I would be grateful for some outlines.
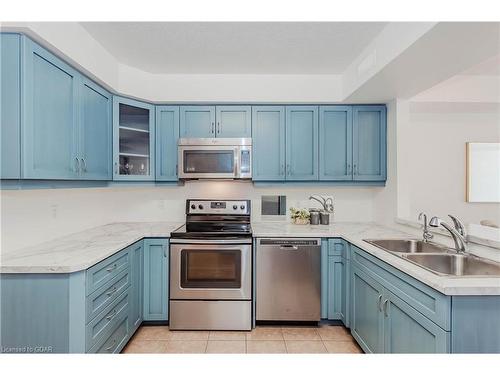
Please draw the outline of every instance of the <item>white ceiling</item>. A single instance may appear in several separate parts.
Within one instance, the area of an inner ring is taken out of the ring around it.
[[[215,22],[210,23],[194,22],[85,22],[80,24],[107,50],[121,63],[152,73],[171,74],[341,74],[347,67],[387,24],[382,22],[373,23],[367,22],[292,22],[288,23],[268,22],[229,23]]]
[[[498,55],[474,66],[462,73],[462,75],[470,75],[493,76],[500,76],[500,55]]]

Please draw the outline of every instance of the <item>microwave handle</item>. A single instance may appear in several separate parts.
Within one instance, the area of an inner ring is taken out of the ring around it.
[[[235,147],[234,152],[234,171],[233,173],[235,178],[239,178],[239,162],[241,151],[239,147]]]

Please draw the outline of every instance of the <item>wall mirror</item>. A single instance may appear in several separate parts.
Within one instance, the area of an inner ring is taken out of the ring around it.
[[[466,143],[467,165],[466,180],[466,202],[500,202],[500,143]]]

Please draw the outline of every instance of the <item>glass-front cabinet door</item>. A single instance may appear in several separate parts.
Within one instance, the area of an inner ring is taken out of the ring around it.
[[[113,105],[114,139],[113,145],[114,163],[113,180],[154,180],[155,171],[154,166],[154,106],[146,103],[124,98],[114,97]]]

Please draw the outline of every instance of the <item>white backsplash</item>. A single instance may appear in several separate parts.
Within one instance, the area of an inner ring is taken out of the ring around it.
[[[256,186],[249,182],[227,181],[190,181],[181,186],[131,187],[60,189],[20,190],[1,190],[2,249],[13,250],[107,223],[131,221],[184,221],[185,211],[185,200],[189,198],[238,199],[252,199],[252,221],[261,221],[260,195],[287,195],[287,219],[289,207],[319,207],[319,203],[308,200],[309,195],[314,194],[333,197],[335,210],[334,220],[343,221],[370,221],[374,219],[373,204],[375,195],[383,187],[336,187],[325,185],[288,185]]]

